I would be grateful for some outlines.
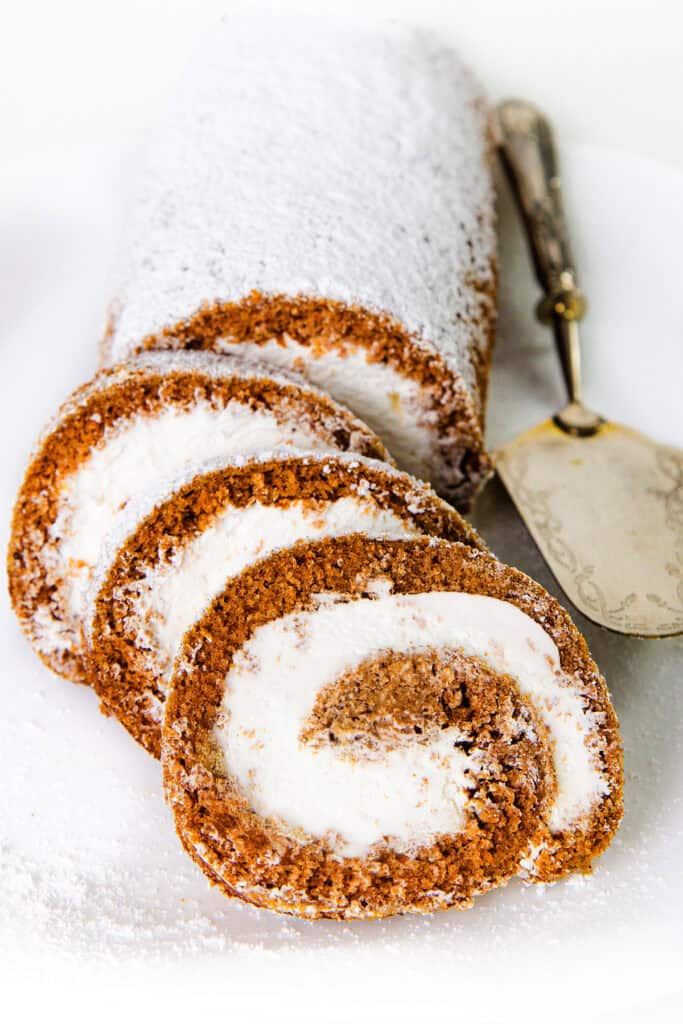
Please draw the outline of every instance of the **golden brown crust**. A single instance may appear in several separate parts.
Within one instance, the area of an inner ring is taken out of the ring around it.
[[[390,881],[402,869],[392,854],[377,867],[379,891],[364,905],[355,897],[375,884],[361,864],[343,861],[334,872],[317,842],[295,857],[285,843],[274,871],[278,889],[269,888],[269,859],[261,856],[273,839],[237,797],[228,780],[210,770],[211,731],[220,705],[231,658],[260,624],[309,606],[313,595],[327,592],[362,596],[370,579],[390,579],[395,594],[448,590],[486,594],[510,602],[540,624],[557,644],[563,671],[579,676],[589,709],[603,716],[600,756],[611,790],[589,819],[572,833],[553,836],[545,826],[542,841],[546,849],[533,874],[535,881],[551,881],[572,870],[585,870],[613,836],[622,814],[622,764],[617,722],[604,685],[584,641],[558,603],[524,574],[500,564],[486,554],[460,545],[426,540],[384,541],[354,536],[304,544],[279,552],[243,573],[212,605],[201,621],[187,635],[166,713],[163,735],[164,780],[182,842],[198,863],[207,863],[223,889],[262,906],[312,916],[375,916],[407,909],[435,909],[436,900],[419,899],[415,877],[412,901],[399,906]],[[466,877],[446,873],[439,884],[450,889],[451,897],[440,905],[466,905],[482,880],[496,872],[482,870],[481,858]],[[255,863],[263,885],[246,887]],[[334,906],[324,901],[331,884],[338,898]],[[440,849],[439,865],[454,850]],[[344,905],[344,893],[357,894]]]
[[[482,429],[484,401],[495,325],[495,274],[492,280],[471,279],[467,282],[482,298],[482,308],[487,310],[484,324],[472,324],[473,331],[483,332],[487,340],[483,348],[472,346],[469,353],[479,393],[471,392],[438,351],[427,343],[416,339],[394,318],[361,307],[327,299],[306,296],[266,295],[255,291],[238,301],[207,304],[192,316],[143,339],[137,349],[184,349],[224,351],[226,343],[234,345],[246,342],[260,346],[274,340],[285,346],[288,338],[318,355],[332,351],[341,355],[362,349],[369,363],[383,363],[420,385],[424,403],[422,417],[433,433],[438,458],[457,476],[462,473],[462,482],[454,487],[436,478],[432,480],[436,489],[460,508],[467,510],[475,493],[491,473],[491,464],[485,449]],[[305,364],[297,368],[306,373]]]
[[[227,365],[225,376],[214,376],[200,370],[164,372],[147,368],[124,375],[122,366],[100,373],[95,379],[77,390],[63,407],[51,429],[43,435],[26,473],[14,507],[7,561],[10,598],[17,617],[39,656],[51,670],[76,682],[88,683],[79,623],[72,623],[73,643],[70,647],[49,652],[41,645],[37,616],[42,615],[68,623],[69,617],[61,599],[59,579],[51,579],[46,571],[45,554],[57,541],[49,535],[58,513],[60,492],[69,476],[87,459],[91,450],[104,442],[107,434],[116,424],[137,413],[151,415],[169,406],[188,409],[200,398],[220,407],[234,400],[254,410],[270,410],[281,422],[292,418],[315,425],[317,432],[340,450],[351,450],[370,457],[392,461],[385,448],[372,432],[329,398],[305,387],[274,380],[267,376],[239,375]]]
[[[140,584],[156,567],[167,563],[208,528],[227,507],[246,508],[255,503],[285,507],[295,502],[307,508],[312,516],[331,502],[363,495],[378,508],[399,518],[410,528],[426,535],[460,541],[484,549],[483,542],[461,516],[424,485],[401,473],[332,455],[321,458],[292,457],[226,467],[198,476],[157,507],[133,532],[118,552],[97,597],[91,629],[89,660],[91,680],[106,709],[116,715],[132,736],[154,756],[160,757],[160,706],[165,699],[164,682],[148,651],[136,644],[136,616],[141,615],[136,600],[140,591]]]

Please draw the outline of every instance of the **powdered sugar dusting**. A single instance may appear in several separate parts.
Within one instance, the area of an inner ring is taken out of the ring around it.
[[[440,352],[453,376],[447,386],[463,394],[473,423],[481,409],[476,369],[487,365],[493,309],[495,238],[485,105],[479,88],[456,55],[433,34],[392,24],[379,30],[326,20],[228,18],[203,41],[163,122],[152,139],[123,259],[107,358],[114,363],[137,349],[143,340],[192,317],[204,306],[243,299],[253,291],[336,300],[393,316],[408,331],[427,361]],[[370,361],[349,336],[343,353],[316,351],[283,334],[258,347],[260,354],[280,366],[297,368],[376,427],[403,467],[438,484],[444,493],[464,483],[457,467],[471,439],[453,429],[451,460],[438,448],[433,390],[383,361]],[[256,345],[220,336],[214,343],[219,352]]]
[[[57,685],[34,660],[15,629],[9,630],[8,669],[23,680],[0,720],[0,743],[21,785],[0,788],[0,809],[4,826],[0,865],[3,904],[0,913],[0,950],[23,944],[34,953],[50,950],[78,961],[97,959],[109,961],[202,958],[217,952],[260,958],[266,953],[286,957],[327,949],[355,957],[363,950],[415,956],[420,952],[475,965],[494,950],[507,956],[520,941],[526,951],[558,949],[567,934],[583,934],[587,918],[595,929],[624,937],[649,918],[654,904],[662,921],[678,910],[681,888],[679,851],[683,835],[683,765],[678,754],[683,738],[683,705],[675,669],[683,651],[680,642],[668,642],[655,662],[650,646],[593,631],[594,650],[618,683],[616,695],[627,752],[626,818],[609,851],[600,859],[594,876],[522,892],[518,882],[484,897],[466,916],[456,913],[373,923],[347,924],[288,920],[232,902],[213,889],[178,846],[169,812],[164,806],[158,765],[134,745],[115,721],[97,717],[95,695],[86,688]],[[651,686],[638,685],[646,667]],[[46,773],[46,758],[60,769]]]
[[[207,300],[240,298],[256,288],[265,292],[317,295],[360,304],[395,315],[410,331],[433,343],[450,358],[472,387],[470,319],[476,318],[478,297],[466,283],[471,277],[490,282],[494,243],[491,184],[482,166],[485,146],[479,90],[456,55],[431,34],[391,24],[379,31],[322,20],[229,18],[204,40],[185,77],[165,124],[153,141],[147,174],[143,181],[113,342],[114,358],[148,335],[189,316]]]

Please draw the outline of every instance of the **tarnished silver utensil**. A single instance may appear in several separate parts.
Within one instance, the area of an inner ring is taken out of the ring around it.
[[[512,100],[498,105],[496,121],[498,149],[524,221],[537,278],[544,292],[537,309],[538,318],[552,326],[569,400],[564,410],[502,447],[494,456],[497,471],[540,550],[567,596],[588,618],[613,631],[647,637],[663,637],[683,632],[683,451],[657,443],[588,409],[581,400],[580,350],[578,324],[586,310],[585,300],[578,286],[562,204],[558,164],[549,123],[531,104]]]

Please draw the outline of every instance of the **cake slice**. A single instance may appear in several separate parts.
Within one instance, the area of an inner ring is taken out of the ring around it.
[[[229,579],[272,551],[305,539],[359,532],[369,536],[409,537],[425,534],[482,546],[473,529],[426,485],[377,461],[346,454],[301,453],[285,449],[251,459],[190,467],[182,476],[130,505],[106,543],[93,590],[92,609],[88,631],[90,676],[106,711],[113,712],[135,738],[155,756],[160,756],[161,720],[173,662],[185,632],[202,615]]]
[[[290,443],[302,449],[351,451],[381,459],[391,459],[383,445],[367,427],[324,394],[286,374],[276,373],[231,357],[206,353],[147,353],[119,367],[101,373],[67,400],[36,446],[15,505],[8,555],[9,588],[14,610],[37,653],[53,671],[79,682],[86,682],[83,627],[87,592],[104,538],[127,503],[142,490],[201,457],[226,456]]]
[[[433,34],[396,25],[375,28],[310,18],[254,18],[229,17],[202,42],[157,133],[152,137],[122,263],[121,280],[104,344],[104,359],[116,362],[145,347],[249,352],[280,367],[295,367],[369,423],[405,469],[426,480],[451,501],[466,506],[491,471],[481,430],[495,315],[496,263],[489,113],[480,88],[452,50]]]
[[[540,586],[474,547],[432,539],[375,539],[355,535],[299,544],[252,565],[226,587],[184,639],[165,712],[162,755],[165,785],[182,845],[224,892],[261,906],[306,917],[359,918],[471,905],[473,897],[519,873],[547,882],[573,870],[585,871],[611,840],[621,817],[622,767],[617,723],[604,683],[569,617]]]

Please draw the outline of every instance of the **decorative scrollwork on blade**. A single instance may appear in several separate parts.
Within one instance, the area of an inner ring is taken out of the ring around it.
[[[662,503],[665,528],[671,532],[671,558],[665,565],[667,574],[677,580],[674,603],[655,592],[628,592],[616,604],[610,602],[595,577],[596,566],[581,558],[567,540],[567,529],[556,509],[552,505],[553,490],[533,487],[528,480],[529,461],[526,453],[520,449],[505,454],[505,473],[516,501],[523,507],[530,529],[553,569],[562,577],[560,581],[579,608],[588,616],[619,632],[653,635],[652,608],[659,610],[655,629],[659,635],[669,635],[683,630],[683,457],[671,449],[657,448],[655,452],[658,476],[662,481],[662,486],[648,490],[649,496]]]

